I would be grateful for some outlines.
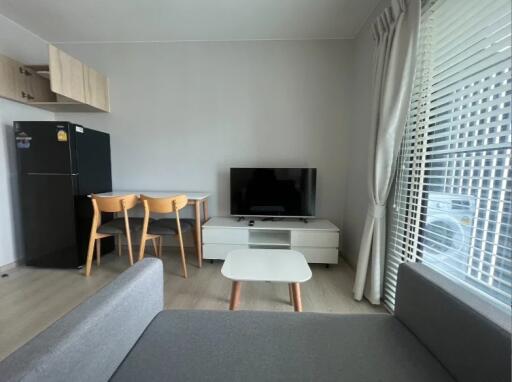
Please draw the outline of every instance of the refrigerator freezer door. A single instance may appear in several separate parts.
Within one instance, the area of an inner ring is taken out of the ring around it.
[[[25,174],[31,173],[46,174],[73,174],[77,172],[73,165],[75,161],[74,138],[74,131],[71,131],[69,122],[14,122],[15,130],[16,147],[18,154],[18,164],[20,173]]]

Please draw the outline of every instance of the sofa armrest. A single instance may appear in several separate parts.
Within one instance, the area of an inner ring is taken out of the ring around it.
[[[39,334],[0,363],[0,374],[2,381],[105,381],[109,379],[151,321],[163,308],[163,272],[162,261],[155,259],[146,259],[125,271],[111,283]]]
[[[450,279],[426,266],[418,263],[405,263],[400,265],[398,276],[398,284],[395,308],[395,315],[436,357],[458,381],[475,382],[488,381],[511,382],[511,322],[510,313],[489,302],[460,283]]]

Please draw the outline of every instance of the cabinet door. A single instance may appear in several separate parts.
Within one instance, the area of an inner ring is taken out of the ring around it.
[[[310,230],[294,230],[291,234],[291,245],[294,246],[317,247],[329,247],[338,248],[339,244],[339,232],[330,232]]]
[[[303,254],[306,259],[307,263],[338,264],[338,258],[339,256],[338,249],[334,248],[329,248],[307,247],[293,247],[292,245],[291,249],[299,252]]]
[[[215,228],[203,228],[203,243],[214,244],[248,244],[249,240],[249,231],[246,229]]]
[[[203,259],[212,259],[225,260],[228,253],[234,250],[243,249],[247,249],[250,247],[247,245],[239,245],[217,244],[203,244]]]
[[[85,95],[85,102],[90,105],[105,111],[110,111],[109,102],[108,79],[100,73],[84,64],[84,73]]]
[[[29,68],[25,68],[25,79],[27,92],[29,96],[29,102],[55,102],[56,100],[55,93],[52,92],[50,88],[50,81],[46,78],[39,75],[33,70]]]
[[[49,44],[49,66],[51,90],[56,93],[64,96],[78,102],[85,102],[84,77],[84,65],[78,60],[59,49]]]
[[[23,69],[23,65],[5,56],[0,55],[0,96],[6,98],[18,101],[25,102],[27,101],[27,92],[25,86],[25,77]]]

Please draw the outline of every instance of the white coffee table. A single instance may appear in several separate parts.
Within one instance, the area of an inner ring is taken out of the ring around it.
[[[233,281],[230,305],[230,310],[236,310],[239,304],[240,296],[241,282],[252,281],[263,281],[285,283],[289,284],[290,301],[294,307],[295,312],[302,312],[302,306],[300,290],[300,283],[307,281],[311,278],[312,274],[309,266],[301,253],[293,250],[275,249],[240,249],[228,253],[221,271],[222,275]]]

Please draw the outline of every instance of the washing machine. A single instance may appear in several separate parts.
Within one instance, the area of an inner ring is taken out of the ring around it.
[[[422,254],[423,262],[459,278],[467,273],[468,269],[472,231],[476,207],[476,201],[474,197],[467,195],[463,195],[435,192],[428,192],[426,223],[422,230]]]

